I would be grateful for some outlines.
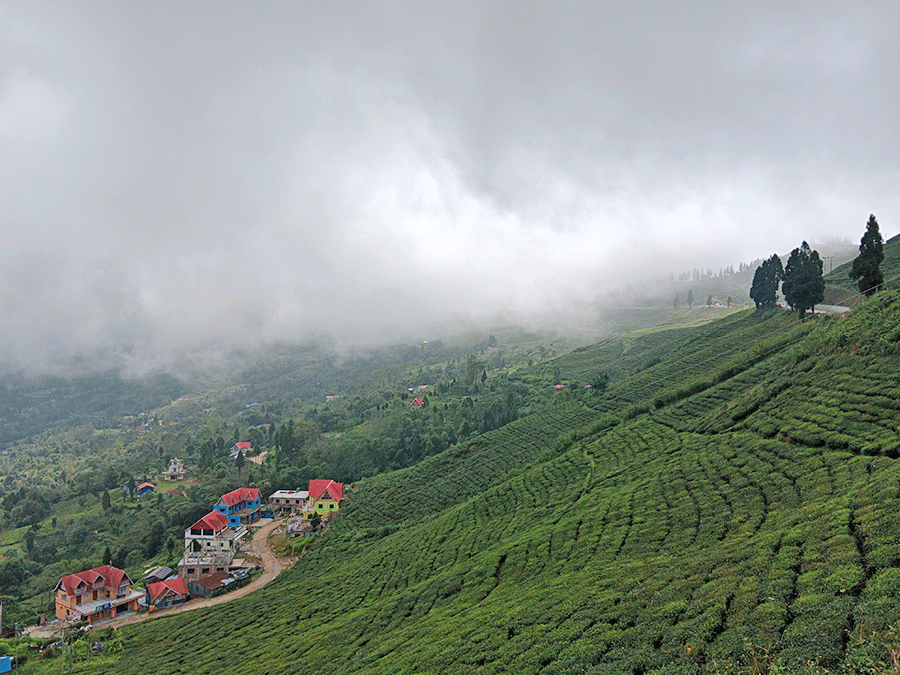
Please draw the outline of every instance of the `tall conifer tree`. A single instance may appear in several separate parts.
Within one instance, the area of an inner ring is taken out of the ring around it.
[[[858,257],[853,260],[849,276],[852,280],[856,280],[859,291],[869,297],[880,289],[884,280],[880,265],[884,258],[883,247],[883,239],[875,216],[871,214],[866,226],[866,231],[861,240]]]
[[[777,295],[778,285],[784,276],[784,272],[781,261],[777,254],[773,254],[770,258],[766,260],[756,269],[750,291],[750,296],[755,302],[757,309],[764,307],[774,307],[777,302]]]
[[[805,240],[801,246],[792,251],[784,270],[784,279],[782,287],[786,302],[795,310],[799,311],[802,320],[807,310],[814,311],[814,305],[823,301],[824,294],[823,263],[817,251],[811,249]]]

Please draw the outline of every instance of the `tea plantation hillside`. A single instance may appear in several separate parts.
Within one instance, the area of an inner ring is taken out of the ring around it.
[[[885,656],[881,635],[900,618],[900,296],[888,291],[862,303],[846,318],[817,318],[800,324],[792,314],[744,312],[707,326],[604,343],[561,358],[557,365],[572,378],[615,368],[624,377],[599,396],[568,390],[548,408],[409,468],[356,483],[332,528],[290,569],[262,590],[234,602],[124,629],[126,648],[110,673],[280,673],[630,673],[641,674],[766,672],[776,663],[802,673],[811,661],[834,672],[858,672]]]

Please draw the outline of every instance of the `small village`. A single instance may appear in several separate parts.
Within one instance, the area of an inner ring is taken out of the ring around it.
[[[200,599],[229,592],[248,583],[262,568],[255,554],[241,555],[255,531],[274,524],[288,537],[308,537],[327,524],[330,517],[337,513],[344,495],[344,485],[329,479],[314,479],[309,481],[308,489],[283,489],[272,493],[264,503],[257,488],[239,488],[222,495],[207,514],[185,529],[183,554],[175,569],[161,566],[147,572],[139,584],[123,570],[109,564],[69,574],[60,579],[54,590],[55,619],[44,623],[35,633],[57,633],[74,626],[93,627],[118,624],[126,617],[144,613],[150,614]],[[184,479],[183,461],[174,458],[163,476],[170,480]],[[156,487],[147,480],[135,485],[135,492],[140,497],[152,494]],[[267,535],[272,527],[262,530]]]

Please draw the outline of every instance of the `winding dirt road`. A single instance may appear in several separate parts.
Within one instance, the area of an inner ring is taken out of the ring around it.
[[[129,615],[120,620],[114,620],[105,626],[119,627],[173,614],[216,605],[231,601],[248,594],[260,588],[272,580],[286,567],[287,561],[283,561],[276,556],[269,546],[268,539],[272,531],[283,523],[275,520],[255,530],[253,538],[243,549],[256,554],[261,558],[262,574],[248,584],[234,591],[211,598],[195,599],[183,604],[158,610],[152,613],[136,614]]]
[[[278,558],[269,546],[268,539],[272,531],[285,522],[275,520],[255,530],[252,540],[243,547],[245,551],[254,553],[260,557],[263,570],[262,574],[248,584],[234,591],[211,598],[195,599],[183,604],[158,610],[152,613],[133,614],[96,625],[103,628],[110,627],[116,628],[178,613],[225,603],[246,595],[265,585],[280,574],[282,570],[290,566],[290,560]],[[51,637],[60,629],[56,627],[51,628],[34,626],[26,632],[33,637]]]

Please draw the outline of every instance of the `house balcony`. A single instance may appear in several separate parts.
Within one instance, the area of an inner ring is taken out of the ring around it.
[[[93,617],[95,615],[105,615],[111,610],[114,617],[115,611],[122,607],[125,607],[143,597],[144,593],[139,591],[133,591],[123,597],[115,598],[105,598],[84,602],[78,605],[71,607],[67,609],[76,616],[85,619]]]

